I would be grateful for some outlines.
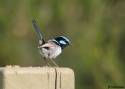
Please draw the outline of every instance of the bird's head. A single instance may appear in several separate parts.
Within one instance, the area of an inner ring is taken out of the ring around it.
[[[60,36],[51,40],[56,43],[58,45],[63,49],[67,46],[69,45],[73,46],[68,39],[69,38],[67,38],[63,36]]]

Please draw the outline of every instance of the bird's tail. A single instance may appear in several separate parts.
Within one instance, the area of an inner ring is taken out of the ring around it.
[[[38,26],[37,25],[36,21],[33,19],[31,19],[32,21],[33,26],[35,29],[40,39],[39,42],[40,45],[45,43],[43,39],[40,31]]]

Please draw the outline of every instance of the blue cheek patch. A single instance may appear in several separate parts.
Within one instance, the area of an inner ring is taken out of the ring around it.
[[[62,40],[60,40],[59,43],[62,44],[66,44],[66,42]]]
[[[63,38],[70,43],[70,42],[66,37],[62,36],[59,36]]]

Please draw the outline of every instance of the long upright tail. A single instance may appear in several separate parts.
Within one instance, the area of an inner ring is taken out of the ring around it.
[[[32,22],[33,26],[35,29],[40,39],[42,39],[42,36],[38,26],[37,25],[36,21],[33,19],[32,18]]]
[[[37,25],[36,21],[33,19],[31,19],[32,21],[33,26],[35,29],[40,39],[39,43],[40,45],[45,43],[43,39],[40,31],[38,26]]]

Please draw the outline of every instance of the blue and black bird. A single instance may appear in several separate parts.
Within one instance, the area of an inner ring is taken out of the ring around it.
[[[55,65],[55,66],[59,67],[58,66],[52,59],[57,57],[62,51],[66,46],[71,45],[72,46],[72,44],[70,44],[70,42],[66,37],[62,36],[56,37],[58,38],[54,38],[50,40],[49,39],[46,43],[44,40],[45,39],[43,39],[38,26],[37,25],[36,21],[33,19],[32,18],[32,22],[33,26],[35,29],[40,39],[39,40],[39,46],[37,47],[39,51],[39,53],[43,56],[45,61],[46,61],[47,65],[50,66],[50,65],[46,59],[49,58]]]

